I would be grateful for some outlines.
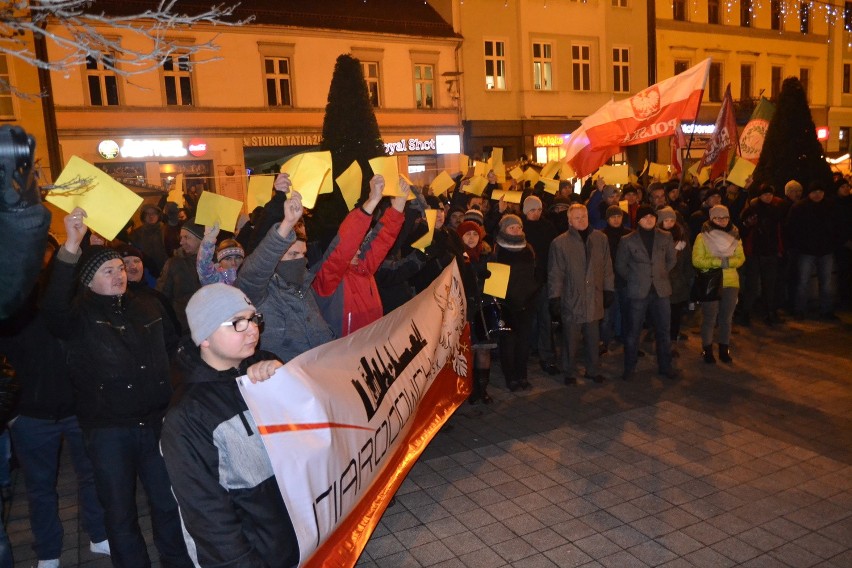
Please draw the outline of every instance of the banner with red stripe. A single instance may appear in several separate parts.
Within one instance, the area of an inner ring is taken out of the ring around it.
[[[422,293],[384,318],[346,337],[309,351],[287,363],[269,380],[255,384],[240,378],[240,388],[264,441],[297,536],[300,550],[300,567],[341,567],[354,566],[391,498],[435,434],[469,394],[472,368],[464,289],[455,262]]]

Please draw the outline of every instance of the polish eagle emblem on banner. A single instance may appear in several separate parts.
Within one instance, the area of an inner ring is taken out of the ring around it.
[[[653,85],[630,98],[630,102],[633,112],[635,118],[641,121],[646,120],[658,114],[661,109],[661,96],[657,85]]]

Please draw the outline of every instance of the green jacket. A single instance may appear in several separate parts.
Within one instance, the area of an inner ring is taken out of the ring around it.
[[[712,255],[704,241],[704,232],[698,234],[692,250],[692,262],[694,267],[702,271],[722,267],[722,259]],[[738,238],[736,248],[734,254],[728,260],[728,267],[723,269],[723,287],[739,288],[739,281],[737,269],[744,263],[745,257],[741,240]]]

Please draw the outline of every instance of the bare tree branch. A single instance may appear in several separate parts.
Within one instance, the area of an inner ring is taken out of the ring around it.
[[[202,43],[187,44],[168,36],[172,32],[201,24],[216,26],[240,26],[252,21],[252,17],[243,20],[227,21],[239,4],[228,6],[220,4],[192,14],[174,12],[177,0],[161,0],[156,8],[128,15],[116,15],[97,10],[98,2],[94,0],[13,0],[0,5],[0,52],[40,68],[58,72],[84,65],[90,57],[122,77],[146,73],[162,65],[165,60],[175,53],[188,57],[188,65],[214,60],[215,58],[198,59],[198,54],[217,51],[216,38]],[[34,37],[43,36],[61,49],[55,51],[64,54],[57,60],[43,61],[31,49],[27,39],[31,33]],[[128,48],[128,35],[147,40],[150,49],[136,50]]]

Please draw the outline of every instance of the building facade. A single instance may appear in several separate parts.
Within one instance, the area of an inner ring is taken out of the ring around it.
[[[852,2],[820,2],[733,0],[726,2],[715,0],[655,0],[658,81],[670,77],[708,57],[713,59],[698,122],[706,126],[715,122],[726,86],[730,83],[740,124],[745,121],[761,94],[770,99],[776,98],[785,77],[797,76],[805,88],[813,117],[825,149],[830,154],[848,151],[852,119]]]
[[[648,86],[647,3],[630,0],[602,0],[598,2],[567,0],[457,0],[442,2],[432,0],[433,4],[463,37],[459,64],[465,149],[472,156],[488,156],[492,147],[503,147],[505,160],[514,160],[524,156],[539,163],[559,158],[568,135],[579,126],[580,121],[611,99],[627,98]]]
[[[171,38],[195,45],[213,40],[220,49],[193,60],[177,52],[154,71],[129,77],[119,76],[101,61],[90,60],[86,66],[52,74],[59,143],[63,161],[76,154],[127,183],[166,187],[175,175],[182,172],[187,185],[244,200],[249,172],[276,171],[285,158],[299,151],[315,148],[320,142],[329,86],[337,57],[348,52],[360,59],[382,136],[414,178],[434,176],[440,169],[457,167],[457,154],[441,154],[435,137],[461,134],[459,108],[444,83],[444,76],[456,76],[456,51],[461,38],[429,5],[409,1],[404,9],[389,0],[373,0],[348,10],[352,3],[306,3],[289,0],[242,0],[235,17],[255,17],[249,24],[235,27],[200,25],[170,33]],[[133,34],[113,30],[123,49],[146,51],[151,47]],[[62,58],[62,51],[54,44],[50,46],[51,59]],[[111,2],[98,2],[99,9]]]

